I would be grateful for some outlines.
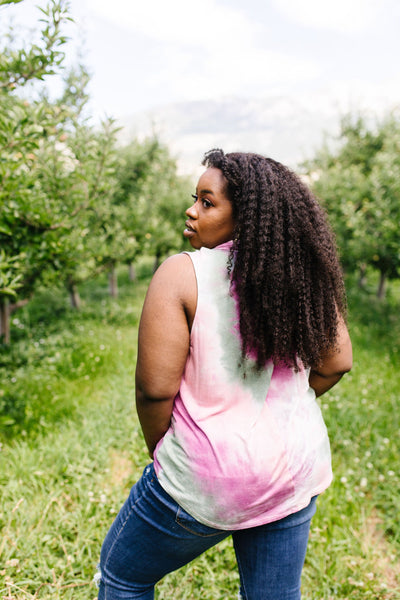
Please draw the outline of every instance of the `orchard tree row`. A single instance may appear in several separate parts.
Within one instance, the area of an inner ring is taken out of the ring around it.
[[[69,17],[67,0],[49,0],[47,7],[40,10],[41,28],[35,41],[22,41],[11,29],[0,42],[0,335],[6,343],[9,338],[9,317],[11,312],[28,301],[39,284],[64,284],[74,306],[79,307],[79,283],[108,269],[112,292],[116,293],[115,267],[121,263],[132,265],[139,254],[152,254],[157,262],[166,254],[180,249],[183,242],[179,225],[192,184],[177,176],[176,165],[167,148],[155,137],[120,148],[117,144],[117,129],[112,119],[105,120],[100,126],[93,126],[88,115],[88,72],[80,63],[70,70],[65,67],[66,38],[63,32]],[[347,271],[359,270],[361,280],[369,265],[380,272],[378,295],[383,298],[386,279],[399,277],[400,271],[400,117],[394,112],[379,122],[372,123],[359,116],[348,116],[342,120],[341,131],[334,143],[328,143],[303,167],[316,193],[326,207],[337,237],[343,263]],[[63,75],[64,87],[56,100],[48,93],[48,80]],[[0,0],[0,17],[5,14],[8,5],[22,0]]]
[[[372,120],[359,115],[348,115],[342,119],[340,135],[322,148],[313,160],[306,163],[304,167],[312,186],[326,208],[337,238],[343,264],[346,270],[352,272],[358,270],[360,285],[364,281],[367,268],[371,267],[379,272],[378,297],[383,299],[387,280],[398,278],[400,274],[400,113],[394,110],[380,120]]]
[[[182,243],[177,224],[183,213],[189,192],[188,182],[177,176],[176,166],[167,149],[156,137],[121,148],[116,143],[117,129],[112,119],[105,120],[100,126],[93,127],[87,114],[89,76],[83,64],[67,71],[64,52],[66,41],[63,30],[70,17],[66,0],[51,0],[46,8],[40,9],[41,30],[37,32],[37,40],[21,45],[10,28],[0,46],[0,334],[5,342],[9,342],[9,320],[11,312],[28,301],[39,284],[65,284],[75,308],[79,306],[78,284],[104,270],[109,270],[112,291],[116,293],[115,268],[118,263],[132,264],[139,253],[151,253],[158,259],[173,249],[179,249]],[[62,75],[65,89],[55,101],[47,91],[49,78]],[[16,3],[11,0],[2,0],[0,10],[2,18],[7,4]]]

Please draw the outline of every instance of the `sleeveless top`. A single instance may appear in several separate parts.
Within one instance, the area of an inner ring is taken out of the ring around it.
[[[251,368],[255,364],[249,358],[241,368],[241,348],[238,330],[238,315],[227,271],[227,260],[231,242],[216,247],[187,253],[192,260],[197,281],[198,295],[196,312],[190,336],[190,348],[179,391],[175,398],[170,428],[158,444],[154,453],[154,467],[161,486],[179,505],[200,522],[219,529],[234,530],[256,526],[277,520],[305,508],[313,497],[326,489],[332,481],[331,458],[327,432],[315,394],[308,384],[309,371],[304,369],[297,372],[285,366],[275,366],[270,361],[261,373]]]

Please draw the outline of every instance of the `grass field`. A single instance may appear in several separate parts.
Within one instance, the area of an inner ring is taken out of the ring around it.
[[[71,312],[61,292],[39,294],[29,307],[14,315],[12,348],[2,349],[0,371],[0,422],[2,426],[1,469],[0,599],[9,600],[53,598],[95,600],[96,588],[92,581],[102,540],[132,483],[139,477],[148,460],[133,407],[137,323],[147,283],[145,265],[139,282],[131,285],[122,273],[120,299],[108,299],[105,280],[94,281],[83,290],[84,306],[80,314]],[[318,511],[313,521],[303,580],[304,600],[363,599],[400,599],[400,472],[399,468],[400,348],[400,288],[392,287],[387,302],[377,303],[372,294],[349,287],[350,326],[354,347],[354,368],[337,387],[320,399],[331,440],[335,478],[329,490],[319,498]],[[227,540],[182,570],[168,576],[157,586],[156,599],[231,600],[237,598],[238,578],[231,542]]]

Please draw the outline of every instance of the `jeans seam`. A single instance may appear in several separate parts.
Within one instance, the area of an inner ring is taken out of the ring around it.
[[[201,538],[210,538],[215,537],[219,535],[219,533],[207,534],[201,534],[185,526],[182,522],[177,519],[176,518],[176,523],[181,527],[191,534]]]
[[[214,533],[204,534],[199,533],[197,532],[185,525],[183,523],[179,518],[179,513],[182,509],[178,504],[178,510],[175,517],[175,522],[181,527],[193,535],[196,535],[197,537],[204,538],[208,538],[215,537],[221,534],[222,532],[223,531],[218,531]]]
[[[104,569],[106,568],[110,555],[113,549],[124,529],[129,519],[134,511],[134,509],[138,502],[140,501],[144,494],[142,493],[135,501],[131,506],[127,515],[110,548],[105,558],[104,563]],[[105,600],[107,595],[106,585],[103,578],[104,591],[105,593]]]
[[[240,579],[240,586],[243,591],[244,595],[243,599],[241,600],[247,600],[247,594],[244,581],[244,577],[240,562],[240,560],[237,553],[235,552],[236,557],[236,561],[238,568]]]
[[[110,555],[113,550],[114,547],[125,527],[134,509],[134,506],[131,506],[131,507],[128,514],[116,536],[105,558],[104,563],[104,568],[105,570]],[[135,506],[136,504],[137,500],[134,504]],[[103,580],[104,586],[105,584]]]

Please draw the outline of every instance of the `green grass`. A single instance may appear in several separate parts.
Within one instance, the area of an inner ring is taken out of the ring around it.
[[[97,590],[92,580],[104,536],[130,488],[149,460],[133,408],[137,323],[147,283],[146,279],[130,285],[121,273],[121,294],[119,300],[108,299],[105,279],[90,283],[83,292],[84,305],[80,315],[72,312],[61,293],[43,294],[29,307],[13,316],[19,320],[13,324],[14,347],[2,350],[0,366],[3,411],[0,477],[1,492],[0,517],[0,599],[13,600],[52,598],[94,600]],[[381,305],[369,294],[352,288],[350,295],[350,326],[354,347],[354,369],[330,392],[320,399],[331,440],[335,478],[331,488],[318,499],[318,511],[313,521],[303,580],[303,600],[364,599],[400,599],[400,519],[399,437],[398,424],[400,385],[398,364],[400,344],[399,288],[393,287],[388,301]],[[231,540],[227,540],[186,567],[166,577],[157,587],[156,599],[223,600],[237,597],[238,580]]]

